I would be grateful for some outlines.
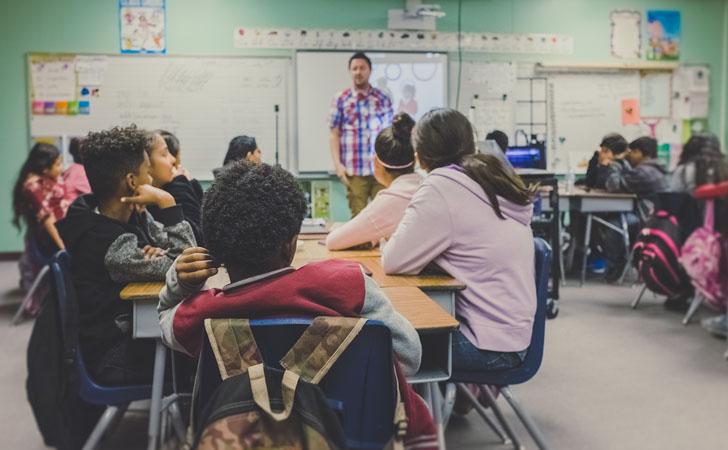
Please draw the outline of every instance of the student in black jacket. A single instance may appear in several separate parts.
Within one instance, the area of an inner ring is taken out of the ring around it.
[[[191,226],[198,245],[203,245],[203,240],[201,221],[201,187],[196,188],[186,175],[179,173],[179,169],[175,165],[177,160],[170,151],[165,140],[160,132],[153,132],[151,136],[152,145],[146,150],[150,161],[150,173],[153,185],[171,194],[178,205],[182,207],[184,218]],[[160,211],[152,205],[149,210],[153,217]]]
[[[183,220],[182,209],[170,194],[151,185],[149,158],[146,151],[151,145],[148,133],[131,126],[89,134],[83,144],[84,164],[92,193],[78,198],[71,206],[65,218],[57,225],[71,258],[71,276],[78,295],[79,311],[79,342],[85,363],[96,381],[108,384],[125,384],[149,382],[152,377],[154,343],[149,340],[133,340],[131,336],[131,321],[132,303],[119,298],[120,291],[127,283],[139,281],[162,281],[175,258],[186,248],[194,246],[195,240],[189,224]],[[144,208],[153,205],[160,209],[154,219]]]
[[[188,179],[200,203],[202,202],[204,191],[200,182],[196,179],[191,177],[189,173],[182,164],[180,143],[177,137],[168,131],[162,130],[157,130],[157,132],[164,140],[167,145],[168,150],[171,155],[175,157],[174,165],[177,173],[178,174],[176,178],[182,175],[187,179]]]

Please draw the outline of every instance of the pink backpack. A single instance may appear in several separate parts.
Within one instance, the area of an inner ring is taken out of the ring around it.
[[[703,295],[709,305],[721,311],[726,309],[726,292],[720,276],[721,269],[722,243],[721,235],[714,230],[714,199],[706,200],[703,226],[694,231],[684,243],[679,260],[689,276],[696,291]]]

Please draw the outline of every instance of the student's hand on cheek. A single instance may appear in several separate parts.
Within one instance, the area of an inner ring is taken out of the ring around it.
[[[122,203],[126,203],[143,206],[150,205],[156,205],[161,208],[167,208],[175,205],[176,203],[172,195],[165,191],[150,185],[146,184],[137,187],[133,196],[123,197],[120,199]]]
[[[203,284],[210,277],[218,273],[218,269],[207,249],[200,247],[192,247],[183,251],[182,255],[178,258],[175,267],[180,283],[187,285],[195,286]]]

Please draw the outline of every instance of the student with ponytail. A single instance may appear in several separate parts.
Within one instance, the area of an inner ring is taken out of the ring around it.
[[[402,217],[407,206],[420,185],[422,177],[414,172],[415,159],[411,139],[411,132],[416,122],[406,113],[396,115],[391,126],[383,130],[377,137],[375,143],[374,178],[387,189],[380,191],[371,203],[349,222],[331,232],[325,240],[328,250],[339,250],[367,243],[378,243],[381,238],[387,238],[394,232]]]
[[[472,127],[464,115],[453,109],[443,108],[426,113],[413,130],[413,144],[421,166],[427,171],[428,175],[410,203],[398,228],[382,251],[382,261],[385,272],[391,274],[418,274],[429,264],[434,263],[465,284],[466,289],[457,294],[456,315],[461,325],[453,340],[452,366],[454,371],[504,369],[517,366],[523,361],[530,342],[536,305],[534,274],[534,248],[531,227],[533,190],[527,188],[519,177],[504,166],[497,156],[476,153]]]

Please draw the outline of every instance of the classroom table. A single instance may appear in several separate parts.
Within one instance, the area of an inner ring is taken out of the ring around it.
[[[585,284],[587,259],[590,252],[590,246],[592,225],[595,221],[622,235],[625,247],[626,256],[630,254],[629,232],[627,222],[626,214],[635,211],[637,198],[635,194],[621,193],[612,193],[596,189],[588,189],[581,187],[573,187],[568,193],[565,188],[559,187],[559,211],[574,211],[586,215],[586,227],[583,245],[584,245],[582,260],[580,285]],[[616,213],[620,214],[621,227],[616,226],[595,215],[600,213]],[[549,211],[553,209],[549,201],[548,188],[541,191],[543,211]],[[563,260],[563,254],[560,259]]]

